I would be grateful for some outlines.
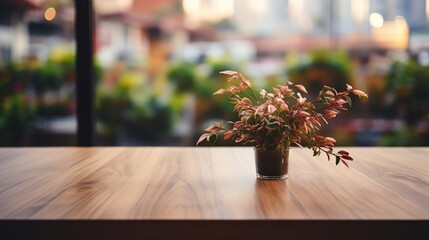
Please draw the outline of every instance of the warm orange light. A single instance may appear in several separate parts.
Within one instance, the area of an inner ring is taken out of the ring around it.
[[[405,18],[401,16],[396,16],[393,21],[388,21],[383,23],[383,26],[378,28],[374,27],[372,30],[372,35],[373,39],[385,46],[400,49],[406,49],[408,45],[409,37],[409,30],[408,25]]]
[[[51,21],[55,18],[56,14],[56,12],[55,8],[51,7],[50,7],[46,9],[44,15],[44,16],[47,21]]]

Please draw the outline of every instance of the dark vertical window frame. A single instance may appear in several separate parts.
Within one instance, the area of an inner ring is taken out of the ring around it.
[[[94,81],[93,52],[94,47],[93,44],[94,12],[92,0],[74,0],[75,8],[75,26],[76,48],[76,94],[77,116],[77,146],[93,146],[95,143],[95,85]]]

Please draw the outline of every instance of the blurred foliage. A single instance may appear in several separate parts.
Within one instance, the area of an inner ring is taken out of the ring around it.
[[[199,99],[213,101],[213,93],[220,88],[225,87],[227,83],[225,79],[222,78],[219,72],[233,69],[238,70],[238,64],[232,62],[229,58],[225,57],[219,57],[217,58],[206,58],[203,64],[199,66],[187,63],[186,66],[190,67],[195,75],[195,83],[193,91]]]
[[[218,119],[233,115],[232,119],[236,117],[232,110],[234,108],[227,101],[228,96],[213,96],[213,93],[220,88],[225,88],[228,83],[218,72],[230,69],[237,69],[238,64],[234,63],[227,57],[219,57],[217,58],[205,58],[203,63],[199,65],[182,62],[171,63],[168,67],[165,74],[168,81],[173,87],[173,91],[170,97],[171,100],[170,105],[173,111],[174,122],[176,123],[184,120],[183,116],[185,109],[189,108],[188,104],[192,103],[190,96],[195,96],[195,119],[192,125],[197,124],[201,124],[205,121],[216,118]]]
[[[422,66],[411,60],[412,61],[400,62],[394,62],[391,67],[385,79],[385,88],[387,92],[393,95],[394,99],[389,107],[393,114],[393,116],[398,116],[406,120],[407,124],[413,125],[418,121],[427,117],[429,113],[429,66]]]
[[[399,131],[395,132],[387,133],[382,136],[381,137],[378,144],[384,146],[418,146],[422,144],[417,133],[410,128],[408,127],[402,127]]]
[[[381,118],[392,119],[395,117],[391,110],[387,107],[387,103],[388,99],[386,90],[384,85],[384,80],[385,76],[380,74],[373,74],[365,77],[366,85],[366,91],[369,96],[367,103],[368,113],[374,118]]]
[[[228,82],[218,73],[225,70],[244,72],[243,63],[233,62],[232,58],[225,56],[216,58],[205,58],[201,64],[193,64],[181,62],[171,63],[162,75],[168,81],[163,81],[157,94],[152,86],[161,82],[153,83],[146,79],[146,72],[135,68],[125,68],[121,74],[112,76],[114,84],[110,86],[103,86],[101,79],[104,72],[98,63],[95,64],[97,87],[97,116],[103,130],[101,144],[113,145],[122,144],[124,137],[134,139],[136,143],[167,143],[174,125],[181,120],[190,120],[181,117],[186,113],[185,108],[190,109],[194,106],[195,118],[191,125],[200,126],[215,119],[235,119],[239,117],[232,111],[233,105],[228,103],[227,96],[213,96],[214,91],[227,86]],[[38,117],[51,118],[74,115],[75,55],[70,51],[53,51],[43,63],[32,59],[0,66],[0,146],[13,146],[22,145],[31,130],[33,120]],[[403,62],[394,62],[386,75],[377,75],[365,76],[369,98],[365,106],[365,117],[375,118],[403,119],[407,124],[404,128],[376,131],[376,138],[371,135],[348,135],[341,130],[335,131],[335,127],[325,126],[339,141],[339,144],[353,145],[360,144],[357,136],[364,136],[378,141],[374,144],[394,146],[399,145],[419,145],[427,143],[428,138],[414,130],[419,122],[426,120],[429,115],[429,66],[424,67],[411,60]],[[310,93],[317,94],[323,85],[333,85],[339,90],[344,90],[346,83],[353,85],[353,71],[351,59],[344,51],[317,50],[306,54],[289,54],[286,59],[288,68],[287,73],[288,79],[295,83],[302,83]],[[259,79],[251,79],[264,88],[269,88],[285,81],[284,74],[280,76],[269,76]],[[350,111],[350,113],[362,113],[362,111]]]
[[[174,86],[175,86],[176,91],[180,93],[189,92],[193,92],[197,83],[198,79],[197,72],[194,66],[189,63],[183,62],[177,62],[179,63],[174,63],[170,65],[166,72],[166,77],[169,82]]]
[[[392,65],[386,77],[385,86],[388,91],[394,92],[399,101],[405,98],[424,99],[429,99],[429,66],[424,67],[413,61],[401,62],[396,61]]]
[[[29,129],[31,119],[34,117],[34,111],[30,104],[25,101],[25,96],[21,93],[12,93],[7,96],[1,95],[0,106],[0,146],[17,146],[23,144],[23,139]]]
[[[34,88],[36,94],[37,108],[37,115],[42,117],[49,118],[65,116],[73,114],[74,88],[75,75],[74,72],[74,54],[68,52],[61,54],[51,54],[46,62],[34,64],[33,68],[28,68],[30,72],[28,75],[29,82],[31,87]]]
[[[10,63],[0,69],[0,146],[17,146],[23,144],[23,140],[30,127],[30,123],[34,116],[34,107],[29,100],[25,98],[25,93],[27,82],[25,78],[25,72],[22,65]]]
[[[153,143],[159,141],[165,140],[169,135],[172,128],[172,116],[173,114],[170,106],[160,101],[157,97],[152,95],[147,98],[143,101],[139,102],[132,102],[132,107],[128,109],[125,113],[125,126],[130,135],[136,138],[142,138]]]
[[[9,63],[0,67],[0,119],[0,145],[18,146],[22,144],[23,137],[27,135],[35,118],[52,118],[56,117],[69,116],[74,113],[74,97],[75,92],[74,88],[75,80],[75,56],[73,51],[67,50],[58,51],[54,50],[48,57],[46,61],[41,62],[36,59],[29,58],[19,62]],[[95,64],[96,79],[101,78],[102,70],[99,64]]]
[[[47,62],[47,63],[36,68],[34,71],[32,79],[32,84],[34,88],[38,94],[44,94],[42,93],[49,90],[53,90],[55,91],[59,89],[63,84],[64,79],[63,78],[64,76],[62,70],[59,66],[54,63],[50,62]]]
[[[116,85],[112,87],[104,87],[100,85],[97,91],[97,119],[103,124],[103,130],[101,134],[101,139],[103,144],[114,145],[120,144],[119,139],[121,131],[125,131],[126,134],[137,142],[149,141],[153,142],[165,140],[168,136],[172,127],[172,110],[170,106],[162,101],[145,84],[138,74],[131,72],[125,72],[120,77]]]
[[[295,60],[296,65],[290,67],[287,73],[290,80],[296,84],[303,84],[310,93],[318,94],[325,84],[333,87],[338,90],[344,90],[347,84],[352,84],[352,80],[353,68],[351,60],[346,52],[342,51],[324,50],[317,50],[312,52],[308,53],[308,60],[299,62]]]
[[[214,92],[221,88],[226,88],[228,85],[226,78],[220,74],[221,71],[230,70],[241,71],[239,64],[231,61],[228,57],[221,57],[219,58],[208,58],[206,61],[207,73],[206,77],[200,87],[205,89],[207,91],[207,95],[200,95],[200,98],[204,98],[208,99],[211,103],[210,109],[206,113],[206,118],[218,118],[237,119],[236,115],[233,111],[233,105],[228,102],[229,96],[223,95],[219,95],[213,96]]]
[[[17,64],[10,63],[0,68],[0,99],[1,99],[14,93],[20,92],[24,92],[25,86],[27,82],[23,77],[24,77],[24,71],[22,70],[22,66]]]

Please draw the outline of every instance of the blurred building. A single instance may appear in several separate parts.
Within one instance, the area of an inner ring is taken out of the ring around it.
[[[0,65],[12,60],[19,60],[27,54],[28,50],[28,37],[29,33],[24,19],[24,15],[27,10],[36,8],[37,5],[31,1],[21,0],[2,0],[0,3]]]
[[[30,57],[41,60],[45,60],[50,51],[59,45],[71,47],[74,41],[74,28],[73,24],[74,18],[74,12],[72,2],[68,0],[56,1],[52,3],[46,0],[2,0],[0,3],[0,65],[12,61],[18,62]]]
[[[110,66],[118,59],[124,59],[130,62],[138,64],[147,63],[150,58],[155,65],[160,64],[159,56],[153,55],[166,50],[161,50],[160,41],[165,37],[165,33],[171,31],[180,30],[182,12],[181,14],[180,0],[141,1],[125,0],[126,1],[100,0],[95,0],[95,10],[97,18],[96,25],[96,42],[97,54],[101,62],[105,66]]]
[[[415,28],[428,28],[428,1],[424,0],[409,1],[405,0],[289,0],[270,0],[264,1],[248,0],[215,1],[207,0],[182,0],[188,26],[196,27],[209,24],[229,23],[236,31],[235,36],[263,40],[256,42],[269,48],[290,49],[306,49],[335,46],[344,48],[363,47],[369,47],[406,48],[408,39],[408,30]],[[270,39],[269,44],[264,41]]]
[[[118,58],[126,58],[136,62],[146,61],[159,38],[165,38],[173,51],[192,41],[205,41],[247,39],[253,41],[259,51],[268,51],[305,50],[325,47],[358,48],[395,48],[404,49],[408,47],[410,31],[419,28],[418,40],[411,40],[418,49],[426,48],[425,41],[426,32],[420,30],[427,28],[429,23],[429,0],[423,0],[265,0],[163,0],[153,1],[131,0],[94,0],[96,12],[96,35],[97,51],[103,65],[109,66]],[[31,55],[41,59],[58,44],[71,43],[74,37],[73,28],[74,15],[72,1],[68,0],[49,1],[43,0],[2,0],[0,4],[0,62],[18,60]],[[57,12],[56,18],[49,20],[44,19],[44,11],[53,6]]]

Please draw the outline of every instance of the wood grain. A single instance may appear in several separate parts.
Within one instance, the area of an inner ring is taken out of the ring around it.
[[[429,148],[344,148],[356,158],[349,169],[322,158],[313,158],[309,150],[296,148],[292,149],[288,179],[273,181],[256,179],[252,148],[194,147],[108,147],[82,148],[0,148],[0,219],[89,219],[192,220],[203,220],[322,219],[367,219],[391,219],[396,220],[429,219]]]

